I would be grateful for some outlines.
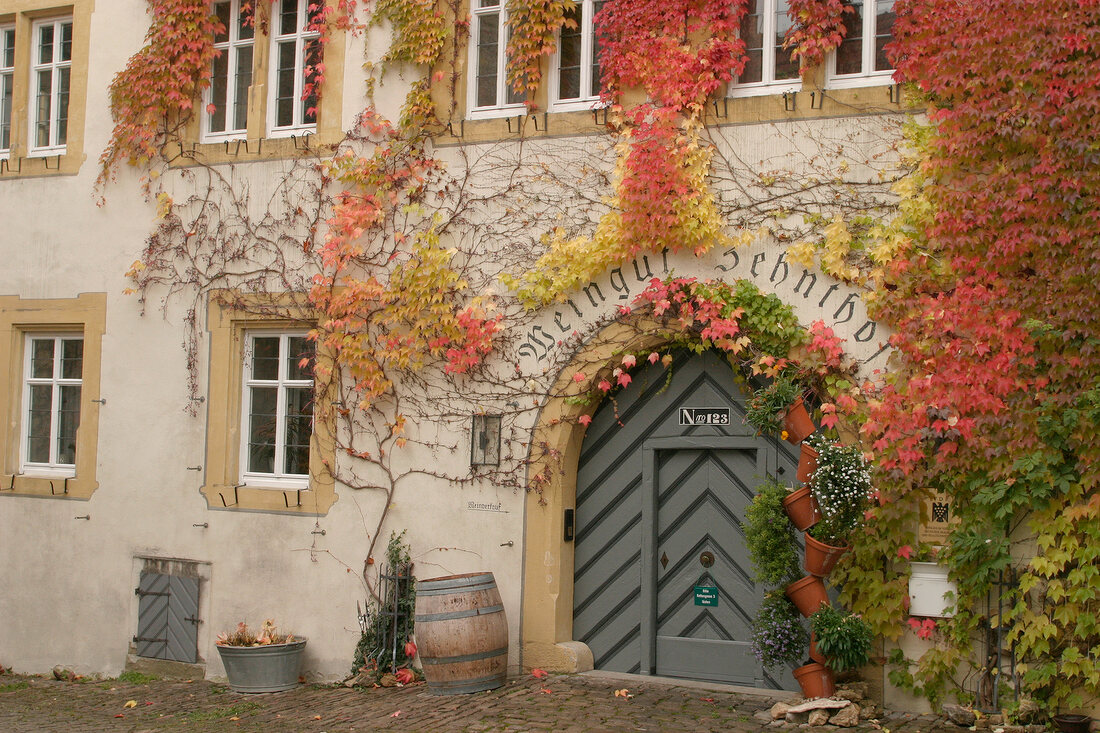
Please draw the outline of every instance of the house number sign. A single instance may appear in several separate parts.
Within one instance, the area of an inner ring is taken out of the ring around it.
[[[731,421],[731,412],[729,408],[700,408],[680,407],[679,412],[679,425],[684,426],[709,425],[729,425]]]

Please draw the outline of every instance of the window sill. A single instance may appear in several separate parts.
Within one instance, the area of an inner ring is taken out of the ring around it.
[[[40,155],[14,156],[0,157],[0,179],[52,176],[59,175],[76,175],[84,158],[69,150],[68,152]]]
[[[65,499],[88,500],[98,487],[98,483],[74,476],[58,475],[54,476],[22,474],[8,474],[0,478],[0,496],[26,496]]]
[[[344,132],[323,131],[318,133],[253,139],[240,138],[207,142],[171,143],[164,148],[162,153],[172,167],[186,167],[198,165],[211,165],[270,160],[277,160],[307,156],[327,152],[344,140]]]
[[[242,486],[210,484],[203,487],[202,492],[207,497],[209,509],[219,509],[311,515],[324,515],[336,500],[331,485],[301,488]]]

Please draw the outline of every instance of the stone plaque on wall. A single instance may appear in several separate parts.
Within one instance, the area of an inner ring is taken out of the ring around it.
[[[923,500],[924,505],[921,514],[921,521],[918,534],[918,541],[938,545],[946,544],[948,535],[959,522],[955,512],[954,501],[952,497],[942,492],[934,492],[931,497]]]

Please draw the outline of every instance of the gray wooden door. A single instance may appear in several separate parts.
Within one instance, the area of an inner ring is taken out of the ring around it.
[[[192,663],[197,662],[197,646],[199,583],[197,578],[162,574],[148,571],[142,571],[136,592],[139,597],[138,610],[138,632],[134,639],[138,656]]]
[[[590,645],[598,669],[736,683],[763,687],[797,689],[788,671],[771,675],[761,668],[749,649],[751,622],[764,594],[752,581],[742,526],[745,510],[759,484],[768,473],[793,481],[796,467],[795,453],[784,443],[756,436],[743,422],[744,396],[726,360],[718,353],[683,356],[673,363],[671,376],[659,365],[642,370],[633,383],[599,408],[587,431],[578,468],[574,594],[574,637]],[[731,418],[727,425],[683,425],[680,408],[729,409]],[[712,587],[717,598],[708,600]]]

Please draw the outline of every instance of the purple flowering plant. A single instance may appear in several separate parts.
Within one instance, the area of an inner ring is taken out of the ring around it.
[[[786,663],[795,663],[801,661],[808,643],[808,635],[799,613],[794,605],[780,589],[767,594],[754,620],[751,641],[751,648],[758,661],[764,666],[770,668]]]

